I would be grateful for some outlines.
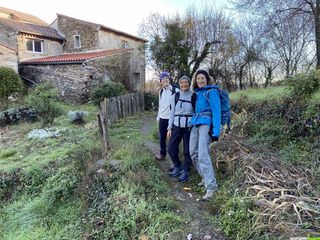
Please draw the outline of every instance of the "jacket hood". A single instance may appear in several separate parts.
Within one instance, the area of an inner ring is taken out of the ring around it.
[[[204,90],[215,89],[221,88],[217,85],[208,85],[206,86],[205,86],[201,88],[196,89],[196,92]]]

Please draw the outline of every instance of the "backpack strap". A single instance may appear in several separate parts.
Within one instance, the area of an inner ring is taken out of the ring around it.
[[[191,101],[192,107],[195,113],[195,111],[196,100],[197,96],[196,93],[193,93],[191,97]]]
[[[177,92],[175,95],[175,106],[178,102],[180,97],[180,92]]]

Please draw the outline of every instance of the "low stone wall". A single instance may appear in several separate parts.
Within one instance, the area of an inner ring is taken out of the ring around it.
[[[17,73],[18,71],[17,56],[16,52],[8,48],[4,47],[0,45],[0,66],[8,67],[14,69]]]
[[[69,102],[78,103],[82,103],[87,102],[89,98],[92,85],[92,80],[90,77],[90,72],[83,67],[82,64],[56,64],[54,65],[21,65],[19,68],[19,73],[23,76],[37,83],[41,83],[47,81],[51,82],[58,90],[60,97],[64,100]]]

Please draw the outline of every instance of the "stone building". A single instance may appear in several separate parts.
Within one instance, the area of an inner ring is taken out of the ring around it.
[[[90,96],[90,92],[95,85],[111,79],[126,82],[125,86],[132,91],[138,91],[143,90],[145,81],[145,59],[144,46],[146,41],[140,38],[102,25],[85,21],[60,14],[57,14],[57,18],[49,25],[37,18],[33,16],[12,10],[0,7],[0,65],[8,66],[18,70],[22,78],[31,83],[38,83],[46,81],[52,82],[58,89],[61,97],[66,100],[73,102],[86,102]]]

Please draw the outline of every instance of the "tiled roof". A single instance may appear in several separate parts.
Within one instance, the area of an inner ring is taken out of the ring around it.
[[[87,60],[96,58],[101,57],[109,56],[121,53],[129,52],[133,50],[134,49],[110,49],[112,50],[107,50],[92,52],[75,53],[65,54],[54,56],[47,57],[28,60],[20,63],[23,64],[44,64],[57,63],[55,64],[64,63],[76,63],[83,62]]]
[[[14,10],[3,7],[0,6],[0,12],[10,15],[14,18],[18,20],[35,24],[44,26],[48,26],[48,23],[47,23],[39,18],[29,14],[24,13]]]
[[[0,43],[0,46],[4,47],[11,50],[15,52],[18,52],[18,50],[7,46],[3,44]]]
[[[137,41],[144,42],[144,43],[148,41],[146,40],[138,37],[121,31],[99,24],[86,21],[70,17],[65,15],[59,14],[57,12],[57,16],[61,16],[67,18],[73,19],[77,21],[78,21],[92,25],[96,26],[96,27],[100,28],[100,30],[114,33],[114,34],[123,36]]]
[[[17,30],[23,33],[31,34],[44,37],[60,40],[64,40],[64,38],[58,34],[57,30],[53,28],[46,26],[42,26],[29,23],[20,22],[20,21],[3,18],[0,18],[0,23],[2,23],[13,29]]]

